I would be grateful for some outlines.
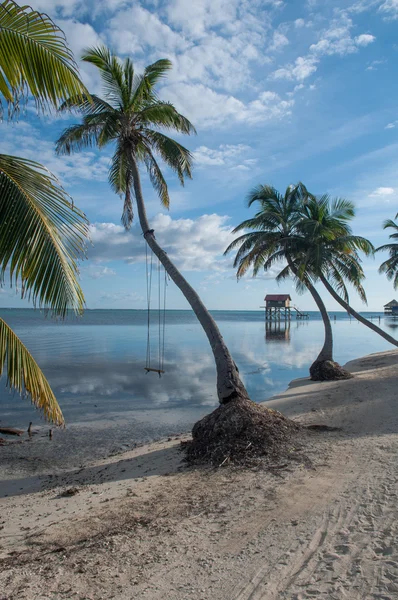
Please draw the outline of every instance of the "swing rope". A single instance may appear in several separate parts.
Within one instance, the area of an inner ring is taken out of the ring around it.
[[[151,358],[150,335],[150,323],[151,297],[152,281],[153,259],[153,255],[151,252],[150,264],[150,268],[148,271],[148,248],[145,242],[146,266],[146,277],[147,299],[147,341],[146,362],[146,366],[149,370],[151,367]]]
[[[151,301],[152,287],[153,265],[153,254],[151,251],[151,257],[149,262],[148,255],[148,247],[145,243],[145,251],[147,302],[147,340],[146,363],[145,369],[147,373],[152,371],[158,373],[159,377],[164,373],[165,338],[166,310],[166,300],[167,274],[164,269],[163,298],[163,307],[162,304],[161,263],[158,259],[158,368],[151,368],[151,341],[150,337],[151,321]]]

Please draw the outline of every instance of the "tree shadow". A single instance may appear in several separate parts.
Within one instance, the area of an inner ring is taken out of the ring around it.
[[[80,487],[129,480],[138,480],[149,477],[176,473],[184,468],[183,459],[180,449],[180,444],[178,442],[165,448],[149,450],[138,456],[134,455],[121,458],[113,457],[96,465],[75,469],[66,470],[57,474],[41,475],[9,480],[0,480],[0,498],[8,497],[45,491],[60,487]],[[136,450],[128,454],[137,454]]]

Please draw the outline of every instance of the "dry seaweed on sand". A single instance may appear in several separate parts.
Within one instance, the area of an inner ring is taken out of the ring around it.
[[[293,437],[301,430],[300,426],[277,411],[245,399],[240,399],[220,406],[211,413],[195,424],[192,431],[192,440],[184,444],[188,464],[205,464],[213,466],[223,466],[229,464],[247,466],[253,466],[288,455],[292,447]]]

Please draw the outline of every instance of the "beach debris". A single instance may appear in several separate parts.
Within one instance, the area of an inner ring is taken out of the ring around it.
[[[3,434],[20,436],[23,435],[24,432],[25,431],[14,428],[8,427],[0,427],[0,433]]]
[[[341,431],[342,429],[343,428],[330,426],[323,424],[312,424],[310,425],[305,426],[307,429],[319,431]]]
[[[75,487],[70,487],[72,488],[68,488],[61,493],[60,492],[60,497],[70,497],[75,495],[79,493],[79,488]]]

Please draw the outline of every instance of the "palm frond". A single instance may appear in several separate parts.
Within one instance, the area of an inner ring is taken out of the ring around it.
[[[192,178],[192,166],[193,158],[191,152],[173,139],[159,132],[145,129],[143,134],[148,141],[148,144],[159,154],[162,159],[177,175],[182,185],[184,184],[184,177]]]
[[[23,343],[1,317],[0,320],[0,377],[6,368],[7,381],[7,385],[16,390],[22,395],[28,395],[33,405],[42,412],[45,419],[57,425],[64,425],[64,419],[60,408],[48,382],[43,373]]]
[[[11,285],[21,283],[24,296],[29,297],[40,306],[50,308],[56,314],[64,316],[68,308],[80,313],[84,306],[84,297],[78,281],[78,260],[84,257],[85,247],[88,237],[88,224],[85,216],[69,202],[68,197],[55,178],[40,165],[25,159],[0,154],[0,273],[2,280],[8,267]]]
[[[12,0],[4,0],[0,5],[0,91],[12,111],[17,110],[22,99],[26,101],[29,94],[33,95],[38,109],[47,109],[58,104],[71,96],[89,95],[79,76],[78,69],[63,33],[47,15],[39,13],[27,6],[20,6]]]
[[[148,151],[145,157],[145,162],[150,180],[154,188],[158,194],[161,201],[162,206],[167,209],[169,209],[170,200],[168,190],[168,186],[159,166],[154,157],[150,151]]]
[[[117,56],[113,54],[104,44],[99,46],[85,49],[82,54],[81,60],[95,66],[99,69],[100,75],[103,82],[106,94],[112,105],[116,102],[121,108],[123,105],[123,100],[125,96],[125,86],[123,65]]]
[[[190,121],[185,117],[179,113],[171,103],[163,102],[154,102],[140,110],[135,117],[137,121],[147,127],[148,125],[162,127],[176,131],[187,135],[196,134],[196,130]]]
[[[97,145],[99,136],[102,129],[95,124],[89,126],[85,123],[81,124],[73,125],[65,129],[59,138],[56,142],[55,147],[56,154],[61,155],[69,155],[76,151],[79,151],[83,149],[95,147]]]
[[[140,108],[146,103],[152,104],[158,101],[155,91],[155,86],[161,79],[165,77],[167,73],[172,67],[171,61],[167,59],[161,59],[146,67],[144,72],[141,76],[137,77],[134,83],[134,91],[132,89],[131,104],[136,110]]]

